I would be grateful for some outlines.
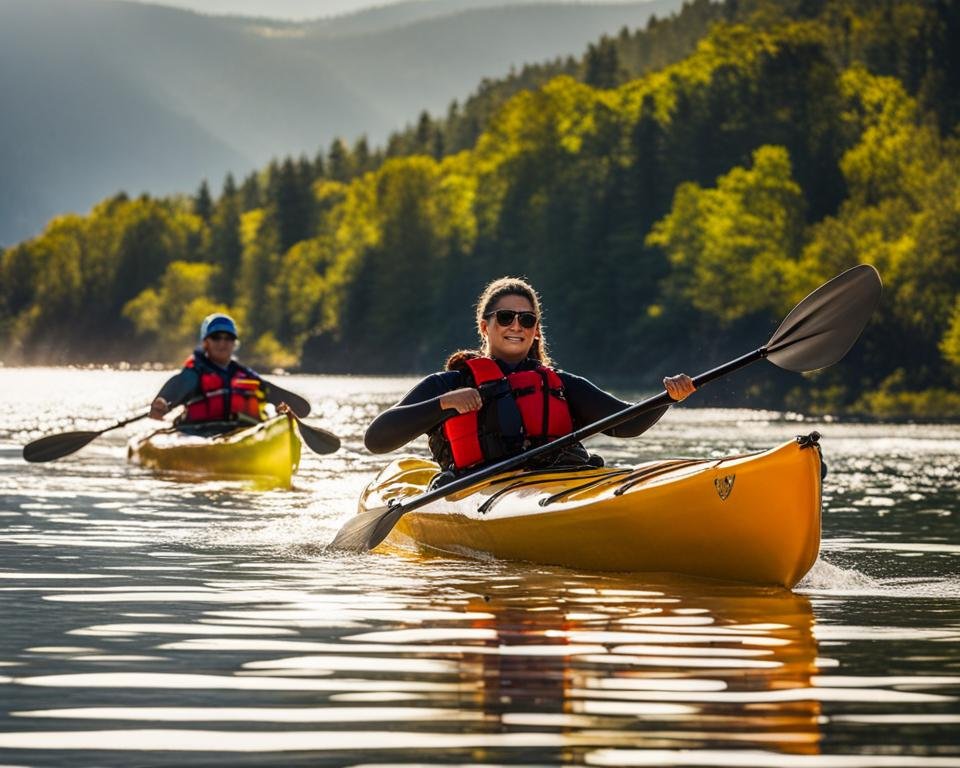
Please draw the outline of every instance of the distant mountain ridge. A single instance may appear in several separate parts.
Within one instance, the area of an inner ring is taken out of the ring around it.
[[[643,5],[627,0],[615,0],[611,2],[585,2],[581,0],[407,0],[389,5],[381,5],[345,14],[303,23],[311,35],[334,37],[382,32],[390,29],[471,11],[488,10],[501,8],[544,5],[557,6],[562,5],[588,7]],[[651,9],[659,3],[647,2]],[[671,8],[678,8],[681,3],[672,3]]]
[[[228,170],[241,176],[277,156],[315,152],[338,136],[351,140],[365,133],[375,144],[414,119],[421,110],[442,111],[451,100],[469,95],[482,78],[505,75],[511,67],[580,52],[602,33],[645,25],[651,14],[664,15],[679,7],[682,0],[656,0],[627,4],[577,5],[540,2],[504,6],[501,0],[426,0],[384,7],[321,22],[294,24],[211,17],[166,7],[100,0],[0,0],[0,95],[6,115],[0,126],[0,245],[35,234],[49,217],[64,211],[85,211],[96,201],[117,192],[164,194],[192,191],[203,177],[216,186]]]

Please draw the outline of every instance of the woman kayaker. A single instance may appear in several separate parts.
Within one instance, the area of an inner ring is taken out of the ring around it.
[[[448,359],[445,371],[426,376],[395,405],[379,415],[366,430],[365,445],[373,454],[394,451],[422,434],[428,434],[431,453],[449,477],[540,445],[630,406],[584,378],[552,367],[541,319],[539,295],[524,279],[503,277],[488,284],[477,302],[476,320],[481,342],[480,350],[459,350]],[[636,417],[604,433],[616,437],[635,437],[653,425],[666,411],[666,407]],[[601,457],[592,456],[578,443],[536,466],[603,464]],[[681,374],[662,380],[672,400],[681,401],[695,390],[691,377]]]
[[[239,363],[233,356],[238,340],[237,324],[228,314],[214,313],[204,319],[200,328],[200,345],[185,363],[183,369],[165,383],[151,405],[150,418],[161,419],[174,407],[185,403],[185,410],[177,421],[178,425],[198,425],[229,422],[257,423],[265,419],[265,405],[269,399],[269,386],[251,369]]]

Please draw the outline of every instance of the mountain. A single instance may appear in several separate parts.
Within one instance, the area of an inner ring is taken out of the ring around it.
[[[586,46],[605,33],[616,34],[622,26],[643,27],[653,12],[662,15],[680,6],[673,0],[660,0],[627,5],[534,4],[473,8],[449,15],[439,15],[382,31],[320,39],[309,37],[301,41],[303,50],[311,51],[363,93],[372,94],[376,104],[390,116],[389,123],[369,128],[370,137],[380,141],[387,132],[415,118],[418,110],[444,111],[452,99],[465,97],[484,78],[504,77],[513,67],[569,55],[581,55]],[[441,6],[439,1],[410,4]],[[456,0],[460,6],[479,0]]]
[[[396,2],[389,0],[368,0],[367,7],[355,11],[357,0],[115,0],[113,1],[172,7],[208,15],[268,19],[276,21],[311,21],[335,34],[379,31],[388,27],[411,23],[434,16],[443,15],[473,8],[502,6],[509,4],[509,0],[403,0]],[[543,3],[554,3],[558,0],[523,0],[524,4]],[[568,2],[581,2],[584,0],[564,0]],[[631,0],[614,0],[623,3]]]
[[[407,0],[387,5],[380,5],[350,13],[321,19],[306,23],[311,35],[331,37],[382,32],[394,28],[473,10],[486,10],[514,6],[549,5],[556,6],[561,4],[585,6],[595,9],[599,6],[643,6],[648,15],[652,13],[663,14],[663,10],[657,7],[669,8],[671,12],[679,7],[680,3],[659,3],[654,0],[639,3],[626,0],[614,0],[610,2],[582,2],[576,0],[521,0],[512,3],[508,0]]]
[[[98,0],[0,0],[0,99],[6,115],[0,125],[0,245],[35,234],[50,217],[63,211],[81,211],[118,190],[159,194],[193,190],[204,177],[216,186],[227,171],[242,175],[280,155],[315,152],[339,135],[350,140],[364,133],[376,144],[425,109],[437,111],[474,90],[481,79],[506,74],[513,65],[579,53],[603,32],[645,25],[651,14],[664,15],[679,7],[681,0],[595,5],[534,4],[505,6],[490,0],[422,0],[374,9],[331,20],[298,24],[207,16],[167,7]]]
[[[268,17],[275,19],[306,20],[347,12],[357,4],[348,0],[266,0],[115,0],[119,2],[132,2],[180,8],[211,15],[230,16]]]

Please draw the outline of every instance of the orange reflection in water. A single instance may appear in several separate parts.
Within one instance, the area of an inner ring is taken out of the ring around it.
[[[811,688],[811,676],[817,672],[812,610],[808,599],[785,590],[676,580],[647,582],[603,575],[560,577],[532,574],[516,581],[476,587],[482,592],[466,609],[491,614],[493,618],[476,620],[473,625],[496,633],[484,643],[489,652],[464,660],[461,677],[478,679],[478,707],[504,731],[550,730],[567,736],[562,761],[582,763],[586,754],[599,746],[634,749],[756,749],[798,755],[819,755],[821,703]],[[480,750],[477,760],[497,757]]]

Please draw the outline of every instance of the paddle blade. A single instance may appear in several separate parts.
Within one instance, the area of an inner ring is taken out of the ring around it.
[[[272,381],[263,380],[267,386],[266,397],[267,401],[277,406],[282,402],[286,402],[294,413],[300,418],[304,418],[310,414],[311,408],[309,403],[306,399],[299,395],[281,387]]]
[[[27,444],[23,449],[23,458],[29,462],[45,462],[54,460],[76,452],[101,435],[102,431],[81,431],[47,436]]]
[[[818,288],[801,301],[786,317],[766,345],[766,359],[784,369],[799,372],[813,371],[830,366],[840,360],[850,349],[861,333],[879,301],[882,289],[880,275],[872,265],[859,265],[842,273]]]
[[[323,455],[334,453],[341,447],[340,439],[335,435],[321,428],[309,425],[298,419],[297,420],[300,435],[304,443],[313,451],[318,454]]]
[[[359,514],[344,524],[329,546],[330,549],[357,552],[363,552],[374,548],[388,536],[405,510],[399,504],[388,507],[382,507]]]

